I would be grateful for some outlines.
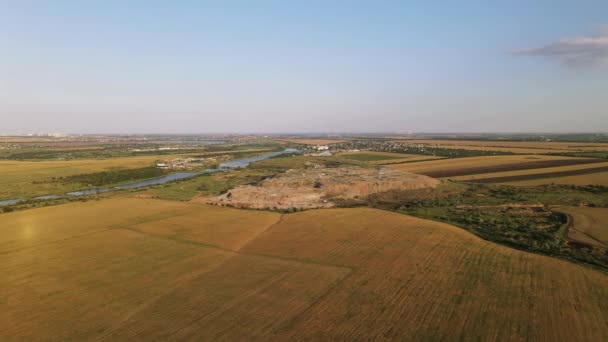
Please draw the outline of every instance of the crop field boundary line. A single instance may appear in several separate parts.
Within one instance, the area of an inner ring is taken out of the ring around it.
[[[573,226],[570,228],[575,231],[588,237],[598,243],[602,245],[606,245],[606,243],[602,241],[590,234],[586,232],[582,231],[581,231],[577,229]],[[571,240],[575,240],[576,241],[575,239],[570,238]]]
[[[102,335],[95,340],[104,340],[111,339],[112,335],[117,331],[122,328],[123,324],[129,321],[133,317],[137,314],[150,307],[154,305],[159,300],[175,291],[182,286],[189,282],[194,280],[202,275],[213,271],[223,264],[222,262],[213,267],[196,272],[186,277],[176,286],[171,287],[161,293],[157,294],[152,298],[139,305],[124,316],[120,321],[113,324],[111,328]]]
[[[513,245],[506,244],[483,238],[465,227],[446,221],[430,219],[425,217],[401,212],[396,210],[373,208],[375,209],[398,213],[402,215],[412,216],[419,219],[446,224],[452,226],[465,232],[480,240],[488,242],[496,246],[507,248],[526,253],[531,255],[540,256],[553,259],[564,262],[568,262],[576,265],[585,267],[608,276],[608,270],[595,265],[582,262],[573,258],[552,255],[530,251]]]
[[[295,262],[305,264],[321,266],[340,268],[351,270],[358,269],[355,267],[339,264],[331,264],[296,258],[277,256],[268,254],[247,252],[243,252],[240,250],[246,246],[246,245],[236,250],[208,243],[180,238],[145,232],[133,227],[133,223],[126,225],[122,225],[107,229],[122,229],[153,237],[160,239],[168,240],[180,243],[221,250],[227,252],[247,256],[253,256],[274,259],[291,262]],[[275,226],[281,223],[285,215],[286,214],[282,214],[276,222],[271,224],[261,232],[256,235],[256,237],[271,229]],[[164,218],[155,220],[151,220],[144,222],[137,222],[136,224],[146,223],[163,220]]]
[[[451,158],[445,157],[445,158],[425,159],[420,159],[407,161],[396,162],[378,163],[377,165],[381,166],[396,165],[412,163],[423,162],[436,161],[450,159],[457,159],[455,158]],[[419,155],[423,157],[428,155]],[[417,159],[415,158],[410,158],[413,159]]]
[[[280,324],[273,332],[274,333],[280,330],[284,330],[289,328],[295,324],[308,312],[317,304],[326,298],[336,289],[349,278],[355,274],[355,268],[348,269],[348,273],[336,281],[321,294],[313,301],[308,305],[299,313],[293,317],[286,321]]]
[[[586,232],[576,229],[574,225],[575,221],[573,216],[565,211],[559,210],[559,206],[556,206],[553,210],[562,214],[566,215],[567,221],[564,225],[562,234],[562,238],[565,240],[575,241],[576,242],[581,242],[578,240],[570,237],[569,232],[573,230],[581,234],[586,236],[603,246],[607,243],[603,241]],[[562,228],[559,229],[562,230]]]
[[[4,255],[29,249],[47,245],[57,243],[63,242],[68,240],[75,239],[90,235],[95,234],[101,233],[113,230],[124,228],[124,225],[117,224],[111,225],[107,228],[102,229],[69,236],[62,238],[54,240],[42,242],[27,246],[14,248],[12,249],[0,251],[0,255]],[[158,217],[159,214],[156,214],[145,217],[146,219],[139,221],[133,224],[139,224],[163,220],[169,218],[183,216],[189,212],[184,210],[172,210],[161,214],[176,214],[169,216]]]
[[[479,175],[502,172],[522,171],[529,170],[537,170],[561,167],[585,165],[601,163],[605,163],[606,159],[594,158],[574,158],[563,160],[561,159],[534,161],[514,162],[504,164],[496,165],[465,167],[443,170],[420,172],[419,173],[436,178],[444,178],[466,176]],[[459,158],[461,160],[472,157]],[[603,167],[597,167],[598,170]],[[591,168],[581,170],[590,170]],[[571,172],[576,170],[567,170]],[[553,171],[557,172],[561,171]]]
[[[52,244],[66,241],[79,238],[90,235],[101,233],[112,230],[117,229],[114,227],[98,230],[70,236],[59,239],[48,241],[42,242],[35,244],[27,246],[1,251],[0,250],[0,255],[4,255],[22,251],[25,250],[35,248]]]
[[[168,341],[173,336],[177,334],[181,331],[190,327],[191,327],[201,320],[210,318],[212,319],[220,315],[229,310],[233,309],[239,305],[248,298],[271,288],[277,283],[281,282],[283,280],[287,277],[287,273],[283,273],[280,277],[273,279],[266,284],[264,286],[247,291],[245,291],[244,295],[242,294],[234,298],[228,302],[228,305],[224,305],[219,309],[191,320],[181,327],[172,331],[165,337]]]
[[[274,259],[288,262],[292,262],[310,265],[339,268],[347,269],[352,271],[358,268],[355,267],[337,264],[330,264],[314,261],[302,259],[278,256],[268,254],[244,252],[208,243],[161,235],[145,232],[130,226],[123,226],[111,229],[121,229],[126,230],[156,238],[175,242],[185,244],[197,246],[205,248],[215,249],[244,256],[251,256],[270,259]]]
[[[559,208],[553,207],[554,208],[549,207],[549,210],[551,210],[562,214],[566,216],[566,221],[558,230],[556,234],[559,237],[565,240],[568,239],[569,230],[573,225],[574,220],[572,216],[568,213],[559,210]]]
[[[506,183],[511,182],[533,180],[551,178],[556,178],[600,173],[608,171],[608,166],[602,166],[604,167],[587,168],[563,171],[558,171],[542,173],[523,174],[521,175],[506,176],[483,178],[479,178],[464,180],[461,182],[482,183]]]
[[[204,248],[219,250],[233,254],[218,264],[211,268],[191,275],[184,279],[179,286],[174,287],[142,304],[135,309],[119,322],[110,330],[96,340],[106,340],[110,338],[112,334],[121,328],[123,324],[139,312],[149,307],[165,296],[173,292],[182,285],[216,269],[220,267],[233,257],[237,255],[264,258],[305,265],[326,267],[340,269],[346,271],[345,275],[335,281],[313,301],[306,306],[301,312],[292,317],[286,322],[282,323],[279,327],[273,330],[273,332],[293,324],[298,320],[315,305],[326,297],[349,277],[359,268],[350,266],[329,264],[307,260],[269,255],[258,253],[248,253],[219,246],[207,243],[171,237],[145,232],[132,227],[132,225],[125,225],[118,227],[114,227],[106,230],[114,230],[121,229],[137,233],[158,239],[196,246]],[[258,234],[257,233],[256,237],[260,235],[282,222],[285,215],[283,213],[276,222],[270,225]],[[206,315],[190,322],[184,327],[172,332],[170,336],[177,334],[180,330],[192,325],[201,320],[210,317]],[[260,289],[257,289],[254,293],[262,291],[285,277],[285,274],[281,278],[274,280],[269,284]],[[241,300],[237,300],[228,309],[237,305]],[[147,222],[152,222],[157,220],[151,220]],[[215,315],[218,313],[213,313],[209,315]]]

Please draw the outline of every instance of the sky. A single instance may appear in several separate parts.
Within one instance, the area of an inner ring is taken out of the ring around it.
[[[371,0],[215,1],[123,1],[0,0],[0,133],[52,132],[75,133],[175,133],[470,132],[608,132],[608,0],[410,1]]]

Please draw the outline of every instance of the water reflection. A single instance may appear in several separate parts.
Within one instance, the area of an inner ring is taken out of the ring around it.
[[[63,195],[48,195],[35,197],[31,200],[48,200],[73,197],[74,196],[81,196],[94,195],[119,190],[135,189],[150,186],[163,184],[174,181],[191,178],[203,174],[207,174],[221,171],[225,171],[236,168],[244,168],[248,166],[253,162],[259,161],[275,157],[281,155],[286,154],[301,153],[296,149],[286,149],[282,151],[253,157],[238,159],[220,164],[219,169],[209,169],[199,172],[181,172],[170,174],[165,176],[136,182],[122,185],[110,188],[98,188],[69,192]],[[26,201],[26,199],[12,199],[0,201],[0,206],[11,205]]]

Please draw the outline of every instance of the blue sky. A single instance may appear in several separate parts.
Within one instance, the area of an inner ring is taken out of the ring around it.
[[[301,132],[406,132],[410,131],[455,132],[608,131],[608,43],[603,44],[608,32],[608,1],[212,1],[50,1],[0,0],[0,133],[34,132],[109,133]]]

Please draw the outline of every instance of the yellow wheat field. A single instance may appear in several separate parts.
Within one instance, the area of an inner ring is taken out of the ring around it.
[[[482,169],[479,171],[486,171],[506,169],[512,172],[516,170],[519,166],[531,163],[557,163],[561,162],[568,163],[586,162],[587,158],[537,155],[503,155],[501,156],[490,156],[470,157],[447,159],[424,161],[413,163],[391,165],[388,167],[402,171],[425,174],[439,172],[447,174],[470,170]],[[584,164],[587,165],[598,165],[596,164]],[[449,176],[452,178],[456,176]]]
[[[608,339],[608,275],[564,261],[517,251],[487,242],[453,226],[375,209],[327,209],[284,215],[274,213],[211,207],[199,204],[131,198],[119,198],[0,214],[0,340],[364,340],[518,340],[541,341],[568,340],[602,341]]]
[[[447,148],[478,149],[522,153],[544,153],[598,151],[608,151],[608,143],[578,142],[555,142],[549,141],[545,142],[523,141],[487,141],[465,140],[451,140],[429,139],[414,139],[410,140],[397,140],[400,141],[415,144],[434,145]]]
[[[508,182],[504,182],[500,184],[518,186],[532,186],[549,184],[592,185],[599,185],[608,186],[608,172],[597,172],[588,174],[568,176],[554,177],[548,177],[540,179],[526,180]]]
[[[458,180],[470,180],[490,178],[520,176],[533,175],[548,174],[548,175],[559,172],[569,172],[573,171],[594,169],[608,167],[608,161],[606,162],[584,164],[552,167],[548,167],[522,170],[517,170],[501,172],[495,172],[472,175],[450,177],[451,179]],[[545,181],[542,181],[543,184],[549,184]],[[589,175],[579,175],[580,177]]]
[[[556,210],[569,214],[572,220],[571,225],[568,230],[568,238],[598,247],[608,248],[608,208],[573,207],[565,206],[560,206]]]

